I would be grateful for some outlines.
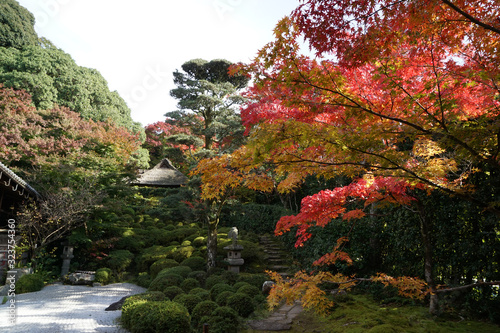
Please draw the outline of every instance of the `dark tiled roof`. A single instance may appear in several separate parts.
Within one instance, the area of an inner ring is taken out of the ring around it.
[[[40,194],[25,181],[6,166],[0,162],[0,180],[3,183],[0,183],[3,187],[11,189],[13,192],[17,192],[20,195],[26,196],[40,197]]]
[[[171,187],[180,186],[186,184],[188,180],[187,177],[175,168],[168,159],[164,159],[153,168],[145,171],[139,175],[136,181],[132,182],[133,185],[143,186],[162,187]]]

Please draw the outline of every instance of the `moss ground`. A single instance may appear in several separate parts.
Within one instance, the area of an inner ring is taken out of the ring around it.
[[[454,320],[446,320],[432,317],[424,306],[414,306],[380,305],[368,296],[364,295],[353,295],[349,300],[338,304],[328,317],[319,317],[308,311],[302,312],[294,321],[291,330],[286,332],[293,333],[305,332],[324,333],[342,332],[349,333],[389,333],[393,332],[424,333],[500,333],[500,326],[485,322],[464,320],[460,319]],[[256,331],[249,329],[242,333],[252,333]],[[265,331],[257,331],[261,333],[272,333]]]

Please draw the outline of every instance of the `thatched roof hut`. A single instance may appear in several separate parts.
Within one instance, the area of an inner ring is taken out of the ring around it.
[[[161,187],[179,187],[186,184],[188,180],[186,176],[176,169],[168,159],[164,159],[150,170],[146,170],[140,173],[136,181],[132,182],[132,185],[142,186]]]

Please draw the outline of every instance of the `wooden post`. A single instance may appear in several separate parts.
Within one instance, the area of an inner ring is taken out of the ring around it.
[[[209,325],[206,323],[204,323],[203,326],[203,333],[209,333]]]

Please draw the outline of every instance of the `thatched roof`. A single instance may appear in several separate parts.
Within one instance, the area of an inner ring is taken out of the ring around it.
[[[139,186],[164,187],[177,187],[186,184],[188,180],[187,177],[175,168],[168,159],[164,159],[153,168],[140,173],[136,181],[131,184]]]

